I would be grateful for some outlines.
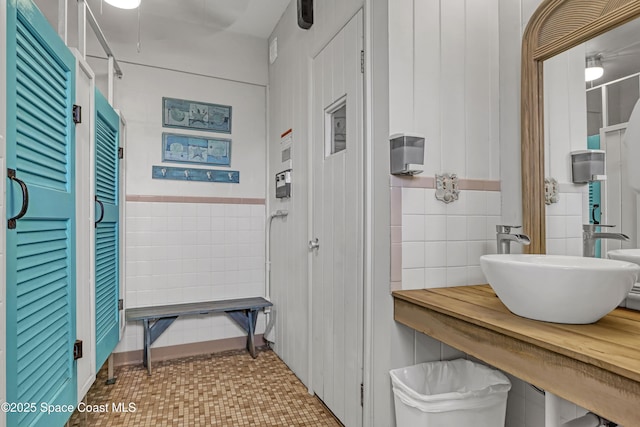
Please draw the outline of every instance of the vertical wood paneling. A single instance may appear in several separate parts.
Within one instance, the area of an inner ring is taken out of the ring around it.
[[[390,114],[390,133],[412,132],[414,128],[413,116],[414,102],[414,69],[412,65],[414,58],[414,49],[413,0],[394,0],[393,7],[389,7],[389,24],[391,29],[389,33],[389,77],[390,83],[389,92]]]
[[[292,1],[271,36],[278,38],[279,57],[269,68],[269,124],[270,130],[268,149],[270,181],[276,172],[282,170],[280,138],[281,133],[292,127],[294,138],[292,153],[293,173],[292,199],[280,200],[275,198],[273,185],[269,186],[269,210],[288,209],[289,215],[285,222],[273,225],[271,241],[272,249],[271,263],[271,295],[277,311],[275,351],[307,386],[311,385],[310,356],[317,363],[320,355],[310,355],[308,325],[309,316],[308,257],[307,243],[309,239],[308,212],[309,181],[318,178],[310,176],[307,153],[310,148],[311,123],[309,119],[309,105],[311,86],[311,59],[349,20],[363,4],[363,0],[330,0],[316,3],[313,28],[305,31],[297,28],[296,3]],[[312,298],[316,298],[314,289]]]
[[[568,69],[568,58],[564,55],[560,55],[545,62],[544,84],[545,88],[545,132],[548,136],[545,140],[545,176],[551,176],[562,182],[571,182],[566,165],[566,156],[570,150],[571,145],[570,120],[570,107],[567,101],[569,94]]]
[[[570,140],[570,150],[573,151],[587,148],[587,117],[585,112],[587,111],[584,78],[584,67],[586,52],[584,43],[566,52],[568,59],[568,81],[569,103],[569,122],[571,135]],[[570,168],[570,162],[566,159],[565,164],[568,171]]]
[[[313,186],[312,237],[319,239],[320,247],[312,252],[313,298],[312,304],[313,322],[313,390],[345,425],[359,425],[362,419],[359,397],[362,364],[362,333],[362,242],[362,151],[362,82],[359,68],[362,25],[360,14],[349,22],[313,60],[312,124],[314,131],[311,139]],[[346,149],[335,153],[330,150],[332,135],[331,129],[333,112],[338,106],[338,100],[346,106]],[[319,365],[315,360],[316,356],[322,359]]]
[[[416,132],[425,136],[425,165],[424,176],[431,176],[442,171],[441,156],[442,149],[441,136],[441,102],[440,81],[441,75],[440,60],[440,41],[441,37],[440,16],[440,1],[435,0],[414,1],[414,15],[412,19],[414,26],[414,44],[415,48],[414,63],[414,72],[416,76],[414,88],[415,93],[413,119]],[[396,32],[396,27],[390,27],[390,33]],[[394,117],[396,113],[392,109],[389,114]],[[389,78],[393,81],[393,76]]]
[[[587,145],[586,117],[584,113],[586,109],[586,99],[583,80],[584,66],[584,45],[580,45],[551,59],[545,61],[544,83],[545,87],[545,107],[544,111],[545,127],[545,174],[565,183],[571,183],[570,151],[585,149]]]
[[[466,1],[465,26],[465,77],[464,81],[465,95],[464,115],[466,126],[465,132],[466,142],[466,170],[462,173],[468,177],[488,179],[490,175],[492,106],[492,95],[491,74],[493,70],[493,59],[491,55],[491,33],[489,17],[491,0],[476,1]]]
[[[490,67],[491,65],[489,80],[491,84],[490,103],[491,101],[491,115],[490,136],[491,140],[490,149],[490,172],[488,178],[494,180],[500,180],[500,138],[501,134],[500,125],[500,109],[501,101],[500,86],[502,76],[500,70],[500,29],[499,20],[500,12],[499,1],[494,0],[487,3],[487,12],[486,16],[489,29],[490,59]]]
[[[345,344],[349,353],[358,357],[347,357],[344,361],[344,376],[347,386],[346,391],[352,405],[356,406],[347,412],[347,425],[362,425],[362,411],[358,408],[359,392],[359,385],[363,380],[362,372],[363,368],[363,338],[364,332],[363,317],[364,295],[364,239],[361,231],[360,235],[356,242],[346,246],[345,261],[348,266],[354,259],[360,267],[356,269],[350,268],[346,269],[345,284],[357,283],[361,286],[345,286],[344,304],[345,308],[344,325],[361,325],[357,328],[345,328]],[[364,209],[363,204],[364,195],[359,192],[345,196],[345,230],[363,230]],[[364,115],[363,102],[363,81],[359,79],[348,79],[349,84],[346,85],[346,93],[355,93],[358,100],[354,105],[354,119],[350,122],[359,124],[353,126],[351,134],[359,141],[364,144],[364,128],[362,119]],[[345,52],[356,52],[362,47],[363,27],[362,17],[360,17],[358,24],[345,29]],[[357,189],[364,189],[364,147],[360,145],[359,161],[346,169],[346,182],[354,182]],[[360,64],[358,58],[346,57],[345,64],[345,75],[350,76],[358,75]],[[360,200],[355,211],[347,206],[347,202],[354,198]]]
[[[465,151],[466,153],[465,110],[465,32],[465,0],[451,0],[441,3],[441,28],[445,29],[441,34],[441,90],[443,165],[443,171],[458,173],[463,176],[466,170]]]
[[[505,223],[522,224],[521,193],[521,186],[520,123],[520,61],[521,35],[524,29],[521,1],[505,0],[499,0],[499,67],[500,83],[499,88],[500,98],[499,111],[500,133],[500,170],[502,205],[502,219]]]

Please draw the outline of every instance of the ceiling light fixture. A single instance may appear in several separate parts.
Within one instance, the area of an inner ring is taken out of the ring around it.
[[[141,2],[141,0],[105,0],[106,2],[107,3],[115,7],[123,9],[133,9],[138,8]]]
[[[594,56],[586,58],[585,77],[585,81],[588,82],[601,78],[603,76],[604,72],[601,59],[599,56]]]

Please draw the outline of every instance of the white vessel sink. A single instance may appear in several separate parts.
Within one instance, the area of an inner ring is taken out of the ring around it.
[[[640,265],[640,249],[620,249],[616,250],[612,250],[607,252],[608,258],[616,260],[631,262]]]
[[[577,324],[594,323],[617,307],[629,293],[640,273],[640,266],[630,262],[605,259],[568,256],[514,254],[483,255],[480,259],[481,267],[489,283],[500,299],[510,311],[517,315],[536,320],[558,323]]]

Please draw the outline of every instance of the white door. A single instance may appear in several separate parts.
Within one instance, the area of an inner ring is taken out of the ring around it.
[[[361,395],[363,339],[363,209],[364,199],[363,182],[364,178],[363,139],[363,76],[361,68],[362,37],[363,33],[362,14],[361,10],[329,43],[313,60],[313,92],[312,189],[312,217],[313,231],[310,242],[312,257],[312,386],[315,393],[343,424],[350,427],[362,425]]]

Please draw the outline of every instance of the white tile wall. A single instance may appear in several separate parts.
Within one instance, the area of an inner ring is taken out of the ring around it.
[[[402,289],[415,289],[476,284],[487,282],[479,266],[479,256],[496,252],[495,227],[501,220],[501,193],[489,191],[461,191],[458,201],[447,205],[435,199],[435,189],[402,188]],[[581,226],[588,201],[588,194],[576,189],[560,194],[559,202],[547,207],[547,253],[581,254]],[[544,397],[523,381],[509,374],[512,385],[507,407],[506,427],[544,427]],[[458,350],[422,334],[400,326],[398,339],[403,339],[405,355],[399,357],[398,363],[415,364],[430,361],[454,359],[467,356]],[[561,421],[565,422],[585,414],[585,410],[568,401],[561,401]],[[512,244],[512,253],[522,252],[521,246]]]
[[[479,266],[480,255],[496,252],[495,235],[495,225],[500,222],[500,192],[463,190],[459,196],[459,200],[448,205],[435,199],[435,189],[402,188],[402,289],[412,289],[477,284],[486,282]]]
[[[588,186],[582,186],[571,192],[559,192],[559,202],[546,206],[546,230],[547,236],[546,245],[548,254],[561,255],[569,255],[582,256],[582,224],[589,223],[588,212]]]
[[[127,293],[125,302],[126,308],[255,296],[264,296],[265,250],[265,205],[127,202]],[[180,318],[153,344],[158,347],[243,336],[244,332],[224,314]],[[124,339],[115,351],[119,352],[142,349],[142,327],[139,321],[127,325]],[[259,315],[257,333],[264,331],[264,316]]]

